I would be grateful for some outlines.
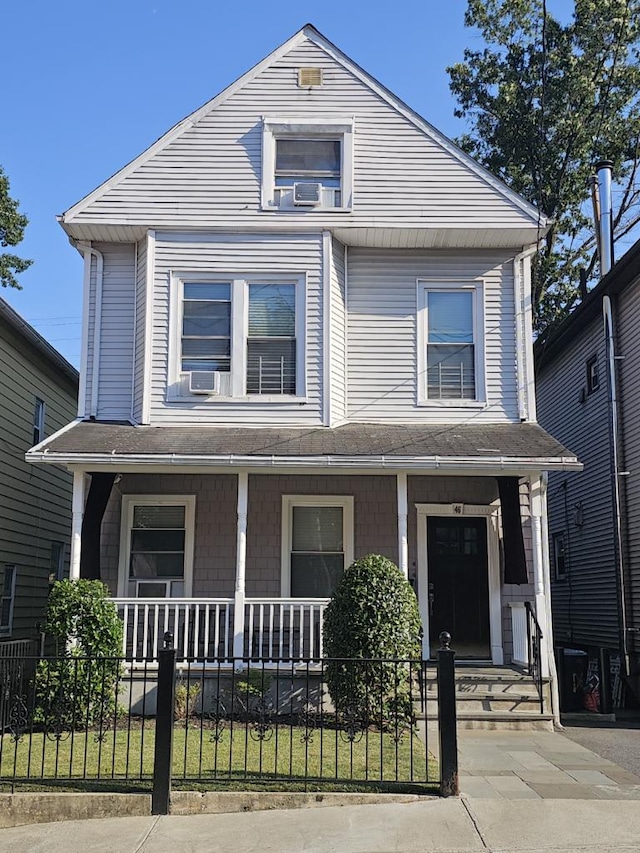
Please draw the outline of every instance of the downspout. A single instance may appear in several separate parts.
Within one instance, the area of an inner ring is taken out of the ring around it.
[[[629,674],[629,661],[627,629],[626,600],[620,492],[619,447],[618,437],[619,433],[615,343],[612,302],[609,294],[604,294],[602,304],[609,397],[612,497],[612,507],[614,519],[614,558],[616,566],[616,581],[618,605],[620,650],[622,657],[623,673],[626,678]],[[612,162],[604,160],[596,164],[597,176],[590,178],[595,219],[601,279],[609,272],[613,264],[613,231],[611,179]]]
[[[534,244],[514,257],[513,265],[516,345],[516,359],[518,410],[520,421],[535,420],[535,404],[533,370],[533,351],[531,331],[532,326],[531,309],[530,278],[528,298],[524,288],[526,283],[523,267],[525,260],[533,256],[539,250],[539,244]]]
[[[88,244],[78,244],[86,259],[88,255],[96,258],[96,276],[93,339],[92,366],[92,379],[89,416],[92,420],[97,416],[101,336],[102,294],[103,289],[104,259],[102,253]]]

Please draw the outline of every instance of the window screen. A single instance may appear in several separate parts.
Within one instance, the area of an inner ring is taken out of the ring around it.
[[[432,399],[476,399],[475,362],[475,350],[473,332],[473,293],[469,291],[457,291],[451,292],[429,291],[426,298],[427,302],[427,398]]]
[[[249,284],[249,318],[247,348],[247,394],[296,394],[296,346],[295,323],[296,309],[294,284]]]
[[[231,285],[227,283],[192,283],[184,282],[181,348],[181,368],[184,373],[196,370],[230,372],[231,324]]]

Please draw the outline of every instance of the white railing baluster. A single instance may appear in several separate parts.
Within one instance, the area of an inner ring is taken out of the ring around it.
[[[264,624],[264,606],[262,603],[259,607],[259,634],[258,653],[258,657],[261,658],[263,657],[263,646]]]
[[[300,631],[299,629],[299,657],[302,658],[304,657],[304,605],[300,603],[299,608]]]
[[[184,608],[184,618],[183,641],[183,658],[185,661],[188,656],[189,626],[191,613],[191,607],[189,603],[185,603]]]
[[[210,612],[211,606],[208,601],[205,606],[205,618],[204,633],[205,637],[204,641],[203,656],[206,660],[211,657],[210,652]],[[217,611],[218,605],[215,605]]]
[[[279,631],[278,629],[279,638],[278,647],[279,659],[282,660],[283,654],[283,647],[284,631],[285,627],[284,622],[284,608],[281,603],[279,606]]]
[[[137,646],[138,634],[138,621],[139,605],[135,603],[134,607],[133,628],[133,638],[132,642],[133,652],[133,659],[137,660],[139,658]]]
[[[269,606],[269,630],[268,653],[268,658],[271,662],[273,659],[274,627],[274,605],[272,602]]]
[[[227,660],[230,656],[230,624],[232,612],[231,608],[229,604],[227,604],[225,610],[225,638],[224,640],[225,646],[224,650],[225,652],[224,656]]]
[[[123,636],[122,647],[123,657],[127,658],[127,650],[129,631],[129,605],[124,603],[123,614],[122,618],[123,620]]]
[[[319,605],[319,653],[318,655],[321,660],[323,657],[323,627],[324,619],[325,605]]]
[[[309,640],[308,657],[313,659],[314,655],[314,634],[315,630],[314,617],[314,607],[312,603],[309,607],[308,615],[309,619]]]
[[[174,646],[178,647],[177,646],[179,641],[179,605],[176,603],[173,608],[173,628]]]
[[[149,611],[149,607],[148,603],[145,603],[143,611],[144,624],[143,625],[143,643],[142,647],[143,651],[143,657],[148,657],[148,629]]]
[[[254,613],[254,605],[250,603],[249,608],[249,614],[248,637],[248,657],[252,658],[253,654],[253,647]]]
[[[200,604],[196,602],[195,606],[194,625],[194,636],[193,657],[198,658],[199,656],[199,628],[200,608]]]
[[[152,653],[154,660],[158,655],[158,646],[159,624],[159,607],[158,603],[155,603],[154,608],[154,617],[153,640],[153,646]]]
[[[288,657],[293,658],[294,656],[294,605],[291,603],[289,607],[289,652]]]

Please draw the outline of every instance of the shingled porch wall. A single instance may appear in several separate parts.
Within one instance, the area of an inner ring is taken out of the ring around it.
[[[395,475],[321,475],[315,474],[255,474],[249,476],[246,582],[246,597],[276,597],[281,595],[281,557],[282,495],[351,495],[354,499],[354,554],[356,558],[369,553],[380,553],[398,563],[397,495]],[[193,597],[233,597],[236,556],[236,526],[237,476],[233,474],[125,474],[113,490],[102,526],[102,576],[115,596],[117,589],[118,564],[120,547],[121,496],[128,494],[196,494]],[[416,503],[444,503],[488,504],[497,499],[497,486],[494,477],[434,476],[408,476],[408,499],[409,579],[415,583],[417,570],[417,528]],[[530,583],[522,586],[502,585],[502,619],[505,662],[511,661],[512,650],[510,601],[533,600],[533,587]],[[530,581],[532,576],[532,558],[528,484],[521,486],[523,528]]]

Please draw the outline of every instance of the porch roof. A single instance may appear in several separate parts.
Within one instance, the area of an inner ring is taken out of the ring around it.
[[[170,464],[263,467],[268,466],[354,468],[451,468],[577,470],[583,468],[575,456],[535,423],[397,425],[352,423],[334,428],[253,428],[206,426],[135,426],[130,424],[80,421],[55,435],[27,454],[27,461],[85,465],[124,464]]]

